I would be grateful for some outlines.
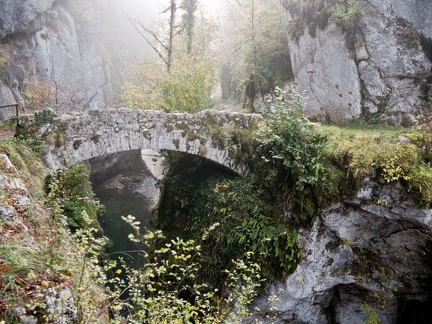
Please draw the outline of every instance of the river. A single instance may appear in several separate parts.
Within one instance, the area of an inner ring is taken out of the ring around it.
[[[96,196],[105,207],[105,212],[98,218],[106,236],[112,241],[108,252],[113,260],[122,256],[130,267],[138,267],[143,263],[142,256],[135,251],[143,249],[128,239],[128,235],[133,232],[130,226],[120,216],[133,215],[141,224],[141,231],[154,230],[150,222],[153,209],[159,197],[159,186],[161,175],[161,159],[156,152],[150,152],[144,153],[139,150],[131,150],[89,160],[92,169],[91,179]]]

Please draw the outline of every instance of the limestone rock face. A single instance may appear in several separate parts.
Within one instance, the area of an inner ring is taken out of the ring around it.
[[[363,186],[356,196],[342,201],[323,211],[310,229],[302,232],[299,239],[302,253],[302,260],[295,272],[283,282],[274,283],[268,287],[266,296],[260,298],[254,306],[260,308],[255,317],[265,323],[363,323],[372,316],[378,316],[383,323],[410,322],[423,323],[430,315],[430,298],[432,271],[430,264],[430,238],[428,233],[432,225],[432,210],[423,210],[417,207],[399,183],[384,184],[374,176],[365,180]]]
[[[432,48],[432,3],[426,0],[418,1],[369,0],[363,1],[365,13],[357,23],[355,36],[350,35],[340,26],[330,22],[322,26],[304,24],[302,34],[296,38],[290,37],[289,45],[293,69],[299,90],[304,91],[308,97],[309,115],[317,120],[329,120],[333,122],[344,122],[360,117],[378,119],[393,124],[409,125],[414,122],[416,116],[423,109],[430,109],[430,91]],[[287,24],[292,25],[299,17],[298,11],[287,8]]]
[[[30,207],[31,203],[29,194],[27,189],[23,182],[16,176],[17,170],[6,154],[0,154],[0,166],[2,170],[0,177],[0,220],[14,222],[18,222],[16,216],[26,212]]]
[[[0,39],[10,34],[23,33],[29,31],[35,32],[43,26],[44,22],[44,18],[42,14],[50,9],[55,0],[30,0],[20,1],[0,0]]]
[[[28,92],[30,83],[39,82],[38,91],[42,91],[42,84],[51,88],[55,98],[51,104],[70,109],[84,109],[102,106],[106,97],[110,97],[109,72],[102,59],[97,52],[95,45],[101,19],[102,3],[95,1],[87,1],[83,0],[73,1],[34,0],[18,1],[0,0],[0,38],[3,44],[0,50],[7,55],[7,62],[4,73],[6,83],[13,95],[20,100],[20,93]],[[10,103],[0,98],[0,105]]]

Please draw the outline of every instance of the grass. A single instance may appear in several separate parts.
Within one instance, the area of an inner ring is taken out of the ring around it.
[[[326,140],[323,152],[323,156],[340,167],[346,168],[355,179],[359,181],[369,174],[374,167],[379,167],[394,156],[398,152],[407,159],[407,164],[414,164],[415,157],[406,156],[403,151],[408,151],[415,154],[416,147],[413,145],[402,146],[398,144],[398,136],[407,133],[409,129],[390,127],[384,127],[357,125],[350,125],[345,127],[335,126],[323,126],[321,131]]]
[[[19,319],[13,311],[14,308],[36,306],[38,321],[45,322],[50,320],[51,315],[44,311],[48,289],[54,287],[58,293],[68,287],[75,296],[83,296],[83,286],[86,290],[86,297],[81,297],[80,302],[83,307],[90,307],[94,310],[88,315],[93,318],[81,322],[107,322],[106,315],[106,302],[103,298],[103,289],[97,284],[91,276],[92,272],[85,269],[86,258],[65,228],[60,219],[53,217],[53,212],[45,207],[44,181],[47,171],[39,157],[38,153],[34,151],[28,142],[14,138],[0,141],[0,153],[8,156],[16,168],[7,168],[4,159],[0,159],[0,182],[12,184],[0,188],[0,205],[15,209],[14,221],[0,220],[0,323],[19,323]],[[30,201],[29,205],[20,205],[21,196]]]
[[[43,187],[44,181],[47,174],[46,168],[36,152],[29,146],[28,142],[14,138],[0,141],[0,154],[6,154],[16,168],[20,169],[20,175],[23,180],[29,187],[32,193],[38,198],[42,198],[44,194]]]
[[[370,174],[374,169],[378,169],[387,182],[400,180],[408,190],[417,193],[417,200],[422,207],[432,206],[432,192],[431,188],[432,170],[419,143],[402,144],[399,140],[400,135],[410,138],[417,131],[414,129],[397,127],[370,125],[349,124],[345,126],[323,125],[319,131],[326,140],[322,153],[322,160],[335,166],[340,170],[346,171],[355,190],[360,186],[364,178]]]

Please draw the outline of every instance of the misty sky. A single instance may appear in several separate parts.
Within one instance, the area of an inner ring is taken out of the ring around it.
[[[106,0],[105,23],[109,31],[108,33],[109,39],[113,46],[123,49],[135,56],[152,53],[149,47],[132,25],[126,16],[128,16],[141,22],[147,27],[154,26],[161,17],[160,13],[169,6],[169,0]],[[224,0],[199,0],[199,4],[201,4],[209,14],[217,18],[221,11],[221,4]]]

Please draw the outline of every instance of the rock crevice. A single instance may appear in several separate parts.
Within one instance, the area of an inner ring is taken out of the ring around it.
[[[282,282],[277,282],[267,287],[266,295],[260,298],[254,306],[260,308],[255,317],[266,323],[329,323],[362,323],[371,316],[377,316],[384,323],[394,323],[404,319],[409,322],[426,320],[430,314],[432,280],[431,253],[431,238],[430,234],[432,210],[418,208],[410,196],[398,182],[386,183],[376,175],[371,175],[354,197],[344,199],[321,212],[310,230],[302,230],[299,240],[302,253],[302,260],[295,272]],[[421,305],[415,310],[404,305]]]

